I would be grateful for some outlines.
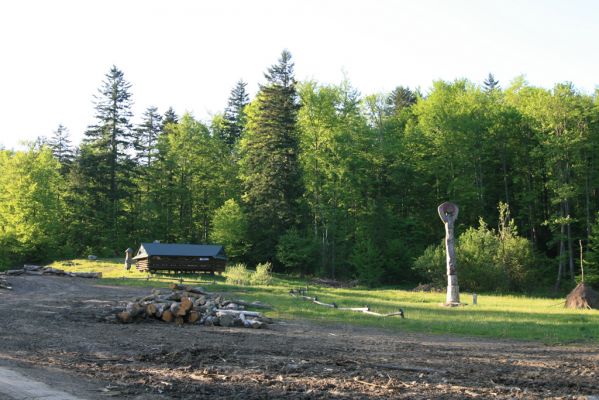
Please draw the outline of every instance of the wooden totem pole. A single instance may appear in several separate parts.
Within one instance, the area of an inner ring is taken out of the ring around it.
[[[458,206],[450,202],[446,202],[438,206],[438,213],[445,226],[446,236],[445,240],[446,248],[446,261],[448,282],[446,300],[445,306],[454,306],[460,304],[459,293],[459,289],[457,277],[457,270],[454,243],[454,223],[457,218],[459,210]]]

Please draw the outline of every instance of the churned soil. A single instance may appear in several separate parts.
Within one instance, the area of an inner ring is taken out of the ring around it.
[[[320,324],[301,320],[277,321],[266,329],[225,328],[194,325],[178,326],[157,321],[131,324],[110,323],[101,318],[106,311],[123,302],[149,293],[149,288],[116,287],[99,285],[98,281],[79,278],[47,276],[17,276],[9,278],[14,290],[0,290],[0,366],[81,399],[266,399],[425,399],[504,398],[541,399],[553,398],[582,399],[599,395],[599,348],[589,344],[555,346],[539,343],[406,333],[402,331]],[[0,398],[15,399],[7,394],[0,385]]]

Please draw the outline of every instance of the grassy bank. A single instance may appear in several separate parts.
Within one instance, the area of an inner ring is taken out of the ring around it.
[[[563,302],[555,299],[478,294],[478,305],[471,305],[471,295],[462,293],[462,301],[470,305],[454,308],[446,308],[438,305],[444,301],[444,293],[424,293],[393,289],[372,290],[363,288],[339,289],[309,285],[309,296],[316,296],[323,302],[335,302],[340,306],[355,307],[370,306],[372,310],[382,313],[396,311],[401,307],[405,310],[406,318],[393,317],[383,318],[357,313],[337,310],[321,306],[290,296],[288,292],[292,288],[305,286],[307,282],[276,275],[271,286],[238,286],[225,284],[223,277],[204,275],[183,276],[185,283],[205,286],[209,291],[231,292],[231,296],[252,300],[258,300],[271,304],[276,308],[267,314],[274,318],[283,319],[306,318],[317,322],[362,325],[402,331],[543,341],[548,343],[599,342],[599,310],[568,310],[563,307]],[[163,286],[178,280],[178,276],[165,274],[150,277],[135,270],[124,271],[122,259],[92,261],[84,260],[72,260],[73,265],[66,265],[62,262],[55,262],[53,266],[71,271],[99,271],[103,273],[102,284],[146,286]]]

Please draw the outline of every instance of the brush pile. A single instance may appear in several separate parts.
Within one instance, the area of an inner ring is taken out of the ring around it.
[[[0,289],[6,289],[11,290],[12,288],[12,287],[7,280],[6,276],[7,275],[4,274],[0,275]]]
[[[69,272],[59,269],[48,266],[44,266],[32,265],[25,264],[22,269],[16,269],[8,270],[4,273],[7,275],[47,275],[66,276],[70,277],[93,278],[102,278],[102,272]]]
[[[273,322],[268,318],[264,317],[260,312],[245,310],[245,307],[268,309],[270,306],[257,302],[251,303],[240,300],[228,300],[218,295],[209,293],[200,287],[194,287],[178,284],[172,284],[170,292],[164,293],[159,290],[153,290],[151,295],[141,298],[129,303],[115,315],[116,321],[123,323],[138,322],[150,319],[172,322],[178,325],[189,324],[199,324],[209,326],[239,327],[254,328],[263,328],[267,324]]]
[[[580,283],[569,293],[566,299],[565,306],[566,308],[583,309],[599,309],[599,293],[594,290],[589,286],[584,283]]]

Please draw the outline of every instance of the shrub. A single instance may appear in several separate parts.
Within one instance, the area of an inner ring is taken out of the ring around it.
[[[247,268],[245,264],[241,263],[238,263],[231,266],[227,266],[225,270],[224,274],[226,278],[226,283],[234,284],[239,285],[245,285],[250,283],[251,279],[251,272]]]
[[[272,269],[272,265],[269,261],[265,263],[261,263],[256,266],[256,271],[251,274],[250,279],[250,283],[253,285],[269,285],[272,281],[272,274],[271,276]]]
[[[224,274],[226,278],[226,282],[230,284],[241,285],[269,285],[272,281],[272,264],[269,262],[258,264],[255,271],[248,270],[245,264],[239,263],[226,267]]]

